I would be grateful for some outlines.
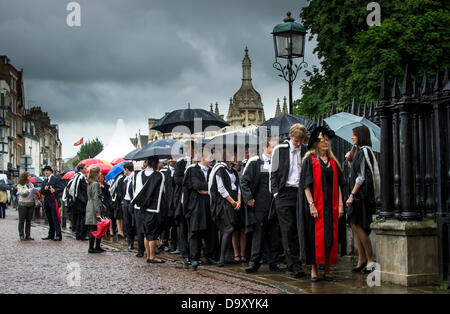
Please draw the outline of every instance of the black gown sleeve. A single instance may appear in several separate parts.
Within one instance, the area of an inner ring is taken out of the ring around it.
[[[313,169],[312,160],[311,156],[308,156],[304,161],[302,167],[302,171],[300,181],[300,185],[302,189],[305,189],[309,186],[313,184]]]
[[[255,165],[258,163],[255,161],[251,161],[247,166],[247,168],[244,173],[243,175],[240,183],[242,200],[243,200],[243,204],[247,204],[250,200],[254,199],[254,196],[252,195],[251,188],[251,183],[253,179],[254,181],[254,171]]]
[[[200,175],[204,177],[202,170],[200,170],[200,172],[193,173],[191,177],[191,188],[196,191],[198,190],[207,191],[208,189],[208,183],[203,179],[202,181],[202,177],[199,177]]]

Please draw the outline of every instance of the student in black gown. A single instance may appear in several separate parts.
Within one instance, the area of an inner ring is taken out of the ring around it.
[[[136,233],[138,242],[138,251],[135,257],[143,257],[145,251],[144,238],[143,213],[140,209],[130,202],[130,206],[132,206],[134,211],[134,215],[133,216],[135,228]],[[136,170],[133,172],[131,180],[132,180],[130,195],[132,200],[135,194],[136,186],[136,178],[139,173],[146,169],[149,161],[145,160],[142,166],[142,170]]]
[[[174,174],[174,181],[175,185],[174,192],[174,200],[176,205],[175,212],[175,220],[177,225],[178,241],[178,249],[172,254],[181,254],[184,259],[185,266],[191,264],[189,256],[188,237],[188,229],[183,207],[182,203],[183,187],[183,181],[186,168],[191,165],[194,154],[194,141],[186,141],[183,146],[183,150],[185,157],[179,159],[175,165]]]
[[[201,263],[200,259],[203,239],[205,244],[204,256],[209,264],[216,264],[215,258],[216,254],[216,248],[218,244],[218,233],[217,228],[213,222],[211,217],[210,202],[210,198],[208,194],[208,182],[211,171],[210,165],[212,161],[212,153],[206,149],[200,158],[200,162],[187,168],[186,171],[183,184],[185,191],[183,199],[185,216],[188,223],[189,233],[189,247],[191,263],[195,271]]]
[[[116,227],[114,212],[114,208],[113,203],[109,189],[110,187],[105,181],[105,174],[101,172],[100,181],[101,194],[100,196],[102,203],[102,209],[103,207],[105,212],[103,214],[110,219],[111,219],[111,223],[109,232],[109,236],[112,237],[115,235]]]
[[[269,188],[269,171],[271,160],[271,155],[272,149],[278,142],[267,140],[266,144],[263,148],[263,153],[259,156],[255,156],[249,159],[242,175],[241,184],[243,203],[246,203],[246,220],[252,220],[253,224],[251,255],[248,267],[245,272],[250,273],[256,272],[260,268],[263,252],[266,252],[266,258],[269,265],[269,269],[273,271],[285,270],[285,267],[278,264],[278,244],[280,240],[280,231],[278,221],[273,209],[270,205],[274,199]]]
[[[374,270],[375,264],[371,242],[369,236],[371,232],[370,225],[372,222],[372,215],[375,214],[376,204],[375,200],[379,193],[379,175],[377,163],[371,147],[372,145],[369,129],[365,126],[360,126],[353,129],[353,134],[352,139],[356,149],[353,153],[349,152],[346,156],[351,168],[350,179],[349,183],[351,194],[346,202],[347,208],[347,219],[352,228],[359,254],[358,265],[351,271],[356,272],[364,271],[368,273]]]
[[[334,132],[323,127],[317,127],[312,133],[308,145],[309,150],[303,159],[302,170],[298,201],[299,211],[299,231],[300,257],[307,265],[312,265],[311,276],[311,281],[315,282],[319,281],[317,264],[324,264],[324,279],[331,282],[333,278],[328,265],[337,263],[338,239],[338,220],[344,214],[343,201],[341,187],[345,184],[340,165],[331,150],[330,139],[334,136]]]
[[[157,242],[164,225],[164,218],[166,214],[166,208],[164,192],[165,177],[161,172],[157,171],[159,163],[158,157],[150,157],[148,160],[148,167],[135,175],[135,187],[133,200],[131,202],[141,213],[143,222],[144,236],[145,234],[144,243],[147,256],[147,263],[164,263],[164,261],[155,257],[157,249]]]
[[[163,173],[165,177],[165,191],[166,203],[168,207],[167,216],[165,218],[165,222],[162,234],[161,235],[161,241],[162,243],[159,249],[163,250],[166,252],[170,251],[169,246],[172,246],[174,250],[176,250],[178,241],[177,236],[177,230],[174,219],[176,205],[174,195],[175,184],[174,181],[174,177],[175,167],[176,160],[171,158],[167,161],[167,165],[161,169],[161,173]]]
[[[211,200],[211,215],[213,220],[216,224],[221,234],[221,238],[220,259],[216,266],[223,267],[225,263],[225,255],[227,247],[230,243],[233,233],[239,225],[239,210],[241,210],[241,195],[238,172],[232,166],[236,160],[236,154],[231,150],[223,149],[223,156],[220,149],[216,154],[216,160],[226,160],[226,162],[218,162],[212,170],[208,184],[208,189]]]

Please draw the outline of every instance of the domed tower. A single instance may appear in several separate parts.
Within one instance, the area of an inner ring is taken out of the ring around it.
[[[264,110],[260,95],[254,88],[252,84],[251,71],[251,61],[248,55],[248,49],[246,46],[245,51],[245,55],[242,64],[242,70],[243,74],[241,87],[230,100],[230,105],[227,118],[227,122],[232,126],[237,127],[245,127],[249,125],[261,125],[265,120]]]

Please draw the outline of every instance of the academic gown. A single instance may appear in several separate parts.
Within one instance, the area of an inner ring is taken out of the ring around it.
[[[175,214],[176,203],[175,202],[175,186],[174,179],[171,174],[170,168],[169,167],[165,167],[160,171],[164,176],[165,180],[164,189],[165,203],[167,207],[167,209],[166,216],[169,217],[173,218]]]
[[[298,227],[300,250],[300,259],[307,264],[325,264],[325,250],[330,250],[329,263],[334,265],[337,261],[338,240],[339,198],[338,188],[345,184],[342,172],[334,161],[330,159],[331,166],[327,168],[320,158],[310,155],[303,162],[300,184],[297,208],[298,212]],[[311,216],[309,204],[305,195],[304,189],[309,186],[313,197],[316,208],[319,213],[319,217],[315,218]]]
[[[262,171],[265,162],[258,156],[250,159],[245,167],[241,181],[242,202],[246,204],[245,208],[245,221],[246,233],[252,232],[254,229],[254,224],[262,221],[265,217],[272,218],[274,214],[274,210],[271,205],[273,200],[273,198],[269,190],[269,171]],[[255,200],[255,206],[251,207],[247,205],[248,201],[253,199]]]
[[[111,193],[112,206],[114,210],[114,217],[117,219],[122,219],[122,201],[124,196],[123,192],[124,190],[124,182],[125,176],[122,172],[121,174],[119,174],[112,186],[111,189],[110,193]]]
[[[374,194],[374,186],[373,175],[366,160],[365,162],[364,172],[364,181],[363,183],[354,197],[353,204],[347,208],[347,220],[349,224],[354,224],[362,226],[362,227],[369,236],[371,232],[370,225],[372,222],[372,217],[375,213],[376,209],[376,202]],[[352,164],[350,175],[349,187],[351,192],[353,188],[357,178],[361,171],[361,163],[364,158],[365,158],[363,149],[359,150]],[[369,152],[370,161],[373,167],[372,155]]]
[[[114,209],[113,202],[111,198],[111,195],[109,191],[109,185],[105,183],[101,188],[101,193],[100,197],[102,204],[104,207],[106,211],[106,216],[109,218],[114,219]]]
[[[183,208],[182,203],[183,185],[183,181],[187,163],[187,159],[182,159],[178,161],[177,162],[174,167],[174,174],[173,178],[175,186],[174,187],[173,195],[174,205],[175,203],[174,212],[174,217],[177,218],[184,216]]]
[[[189,228],[189,232],[192,233],[207,230],[208,226],[208,220],[211,221],[210,203],[210,199],[209,195],[204,195],[197,192],[199,190],[208,191],[208,183],[200,166],[198,164],[187,169],[184,180],[183,185],[186,189],[184,196],[184,208],[185,216],[188,222]],[[208,178],[211,172],[211,168],[208,171]]]
[[[224,232],[232,227],[236,227],[239,223],[239,219],[237,211],[235,211],[229,201],[221,196],[218,190],[217,184],[216,175],[220,176],[223,182],[225,188],[232,198],[236,201],[238,192],[231,189],[231,180],[227,172],[226,165],[223,163],[217,163],[210,175],[208,187],[210,198],[210,203],[211,217],[221,232]],[[231,170],[236,177],[236,187],[239,187],[239,177],[237,171],[232,168]]]

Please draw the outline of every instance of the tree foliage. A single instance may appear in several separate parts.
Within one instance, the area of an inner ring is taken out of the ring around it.
[[[389,82],[393,82],[394,78],[401,79],[406,65],[409,64],[411,72],[421,82],[424,71],[432,75],[450,64],[450,2],[446,0],[377,0],[381,7],[381,26],[368,26],[366,20],[369,13],[366,9],[368,3],[357,0],[339,0],[331,1],[311,0],[308,7],[304,8],[300,15],[305,27],[310,30],[312,35],[316,35],[318,44],[315,50],[321,60],[321,72],[316,68],[307,72],[307,79],[303,80],[302,97],[296,101],[296,113],[305,115],[330,111],[332,102],[340,109],[351,103],[353,96],[361,103],[377,102],[383,69],[385,69]]]
[[[97,138],[93,139],[95,140],[89,141],[88,141],[80,147],[76,157],[72,162],[74,167],[82,160],[89,158],[92,158],[99,154],[99,153],[103,151],[103,145],[101,141]]]

